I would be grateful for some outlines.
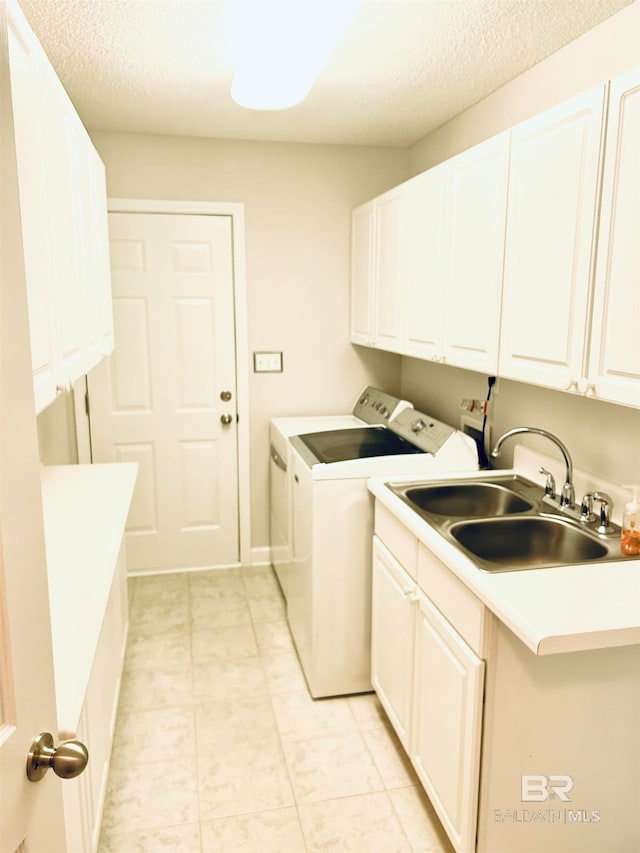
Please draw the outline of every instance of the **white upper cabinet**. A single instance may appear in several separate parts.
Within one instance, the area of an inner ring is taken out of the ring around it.
[[[16,3],[8,3],[9,20],[11,89],[14,115],[19,190],[32,351],[32,362],[36,413],[40,412],[62,391],[70,390],[74,381],[86,373],[113,347],[110,276],[106,219],[107,207],[104,168],[65,91]]]
[[[114,347],[107,210],[106,197],[105,168],[89,138],[82,127],[75,139],[77,161],[79,165],[77,177],[79,190],[77,194],[78,214],[78,224],[81,236],[76,242],[77,261],[85,288],[86,319],[87,323],[84,339],[84,374],[104,357],[112,352]]]
[[[444,269],[446,236],[448,232],[446,216],[447,212],[448,164],[443,164],[427,171],[406,183],[406,288],[404,304],[404,350],[407,355],[430,360],[437,360],[444,355]]]
[[[405,263],[405,211],[404,184],[355,209],[352,213],[351,311],[351,339],[353,343],[379,347],[384,350],[400,352],[402,343],[404,273]]]
[[[594,229],[597,215],[597,197],[606,86],[602,86],[554,108],[512,129],[499,375],[561,389],[577,387],[582,376],[592,271]]]
[[[357,344],[372,345],[373,297],[373,251],[374,229],[374,200],[352,210],[351,261],[351,341]]]
[[[403,318],[403,297],[405,289],[406,239],[406,205],[405,184],[377,198],[375,204],[373,331],[373,344],[383,349],[398,352],[402,352]]]
[[[601,399],[640,407],[640,253],[639,246],[640,224],[640,69],[636,69],[611,83],[598,248],[587,391]]]
[[[60,382],[69,381],[82,375],[83,339],[85,332],[85,283],[79,263],[76,246],[78,217],[74,208],[76,175],[72,155],[74,144],[74,128],[66,94],[57,80],[42,63],[40,69],[40,117],[44,143],[45,177],[45,193],[41,201],[47,212],[47,225],[51,247],[49,278],[51,293],[59,309],[56,313],[57,340],[59,348],[57,370]]]
[[[640,408],[640,193],[640,72],[639,68],[561,104],[426,171],[353,211],[353,341],[411,356]]]
[[[506,203],[508,136],[504,133],[404,183],[352,212],[352,342],[489,373],[496,372]]]
[[[505,133],[492,138],[449,161],[450,177],[449,206],[449,238],[446,248],[445,297],[445,333],[444,360],[447,364],[492,374],[497,371],[504,247],[509,136]]]
[[[33,378],[36,410],[40,411],[56,396],[55,345],[55,324],[54,307],[50,288],[51,250],[49,238],[47,211],[41,202],[45,194],[46,181],[43,151],[44,145],[40,126],[34,119],[34,107],[39,101],[39,67],[35,40],[17,26],[15,21],[9,15],[8,28],[12,93],[25,267],[30,328]]]

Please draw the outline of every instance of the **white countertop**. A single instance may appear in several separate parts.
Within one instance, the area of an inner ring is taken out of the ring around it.
[[[368,481],[369,490],[427,547],[536,655],[602,648],[640,643],[640,560],[622,558],[618,561],[575,565],[542,569],[492,573],[482,571],[462,552],[449,542],[385,486],[389,478],[375,478]],[[435,480],[455,479],[486,476],[486,472],[405,479]],[[532,480],[531,473],[517,467],[508,471],[502,470],[496,473],[520,473]]]
[[[59,731],[75,732],[81,712],[124,531],[137,473],[137,463],[115,463],[91,465],[43,466],[41,480],[55,678]]]

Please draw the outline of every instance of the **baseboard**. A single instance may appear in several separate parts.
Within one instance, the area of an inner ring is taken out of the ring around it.
[[[178,573],[223,570],[238,568],[242,565],[239,563],[233,563],[224,565],[212,566],[190,567],[184,568],[180,567],[168,568],[160,570],[139,570],[129,571],[127,576],[130,578],[135,578],[165,575]],[[251,561],[249,565],[258,567],[271,565],[271,550],[269,546],[251,548]]]
[[[269,546],[264,546],[262,547],[253,547],[251,550],[251,566],[269,566],[271,563],[271,550]]]

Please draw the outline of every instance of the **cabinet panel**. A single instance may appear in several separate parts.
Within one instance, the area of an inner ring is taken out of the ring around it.
[[[82,361],[80,366],[83,373],[88,373],[102,358],[113,350],[113,312],[112,307],[108,249],[108,232],[104,167],[83,127],[78,122],[73,139],[76,165],[76,206],[77,238],[75,244],[76,260],[85,311],[85,326],[82,338]]]
[[[505,229],[509,134],[502,134],[467,151],[450,161],[450,240],[447,250],[445,328],[445,359],[447,364],[495,374],[497,368]]]
[[[376,199],[375,210],[375,243],[373,345],[389,351],[402,351],[402,342],[403,310],[405,285],[404,274],[406,262],[405,256],[406,248],[405,195],[403,186]]]
[[[583,358],[591,275],[605,87],[599,87],[514,128],[512,133],[499,374],[503,376],[558,388],[567,388],[583,375]]]
[[[375,507],[375,533],[389,551],[401,564],[403,568],[413,580],[417,580],[418,562],[418,543],[415,535],[380,502],[376,500]]]
[[[590,392],[601,398],[640,407],[640,254],[638,250],[638,237],[640,230],[640,70],[636,70],[611,83],[598,251],[589,371]]]
[[[416,630],[416,639],[411,757],[417,772],[457,852],[474,850],[477,818],[484,664],[466,645],[427,599],[421,595]]]
[[[474,652],[480,656],[484,656],[487,636],[487,618],[488,612],[482,602],[429,550],[420,543],[418,550],[418,586],[428,595],[430,600],[439,610],[443,617],[456,626],[456,631],[469,645]]]
[[[46,183],[44,167],[44,143],[38,107],[40,97],[38,64],[34,41],[21,31],[9,15],[8,37],[11,69],[11,79],[19,189],[21,204],[21,218],[30,330],[33,375],[36,412],[40,411],[56,396],[55,353],[54,327],[55,321],[48,279],[51,251],[46,210],[42,202],[46,195]]]
[[[370,346],[372,337],[372,290],[373,274],[374,202],[372,201],[352,211],[351,272],[351,342]]]
[[[429,170],[406,184],[406,250],[404,342],[406,354],[425,359],[435,359],[443,355],[444,323],[444,298],[445,294],[444,263],[447,250],[446,239],[448,234],[446,212],[448,177],[448,165]]]
[[[416,588],[415,583],[378,539],[374,537],[372,588],[372,683],[386,711],[403,746],[408,749],[411,706],[415,609],[413,598]]]
[[[83,374],[79,367],[82,357],[83,338],[86,333],[85,298],[81,273],[78,267],[74,225],[77,220],[74,193],[76,183],[71,161],[71,153],[74,149],[73,126],[65,93],[60,84],[46,68],[40,67],[40,80],[43,127],[46,131],[45,162],[48,227],[52,247],[51,268],[49,272],[51,279],[50,286],[60,308],[56,315],[59,344],[59,371],[62,378],[70,380]]]

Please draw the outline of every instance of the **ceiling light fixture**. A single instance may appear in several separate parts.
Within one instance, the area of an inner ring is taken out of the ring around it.
[[[230,44],[234,73],[230,94],[236,103],[246,108],[260,110],[280,110],[295,106],[306,97],[352,19],[361,0],[234,0],[231,10],[230,29]]]

